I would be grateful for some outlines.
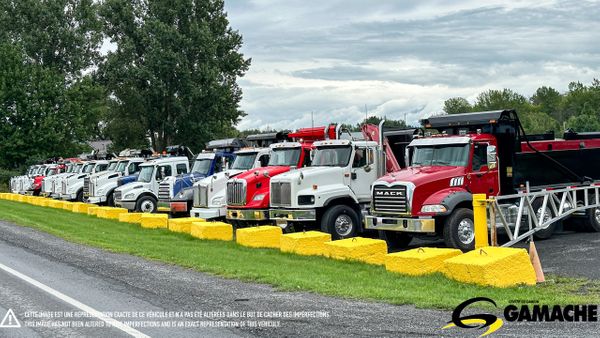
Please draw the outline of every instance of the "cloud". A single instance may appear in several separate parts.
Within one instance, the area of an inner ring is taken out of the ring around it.
[[[462,96],[472,100],[480,92],[487,89],[508,87],[530,96],[538,86],[548,85],[564,91],[570,81],[588,82],[599,75],[600,39],[595,32],[600,31],[600,3],[596,1],[470,1],[437,0],[433,1],[322,1],[228,0],[226,5],[231,25],[242,33],[244,40],[243,53],[254,60],[250,69],[240,81],[244,96],[241,106],[248,115],[239,124],[238,128],[297,128],[310,125],[313,111],[316,123],[340,122],[355,123],[365,118],[365,104],[369,114],[404,119],[415,124],[419,119],[440,111],[445,99],[456,96]]]

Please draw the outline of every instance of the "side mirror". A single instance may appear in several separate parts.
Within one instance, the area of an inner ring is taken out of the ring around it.
[[[357,179],[357,175],[356,172],[352,172],[351,175],[351,179],[353,180]]]
[[[496,146],[491,145],[487,145],[487,163],[489,170],[495,169],[497,166],[497,161]]]

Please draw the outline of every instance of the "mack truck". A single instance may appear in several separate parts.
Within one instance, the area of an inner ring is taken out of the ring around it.
[[[271,152],[269,161],[266,167],[251,169],[228,180],[226,191],[227,208],[226,219],[231,222],[237,227],[259,223],[270,222],[269,215],[270,182],[272,178],[295,168],[299,168],[310,165],[313,142],[328,139],[336,139],[341,127],[334,124],[324,127],[304,128],[287,134],[292,141],[281,142],[270,145]]]
[[[115,206],[125,208],[131,211],[151,213],[156,212],[158,208],[157,204],[158,202],[159,185],[166,178],[174,175],[185,174],[189,172],[189,158],[184,156],[173,156],[171,157],[164,157],[148,160],[147,162],[140,164],[140,171],[137,180],[117,187],[114,191],[114,202]]]
[[[82,167],[79,173],[73,175],[62,179],[60,195],[60,199],[70,201],[85,202],[83,189],[85,178],[92,174],[107,170],[110,161],[102,160],[98,160],[96,161],[90,161],[85,163]]]
[[[428,118],[422,121],[423,127],[436,134],[414,139],[408,146],[409,164],[407,168],[387,174],[373,183],[371,191],[372,201],[369,214],[365,216],[366,229],[379,230],[382,236],[391,246],[406,247],[414,236],[442,238],[446,246],[460,249],[464,251],[473,249],[475,237],[472,204],[473,194],[484,194],[488,196],[509,196],[525,190],[537,191],[587,185],[600,178],[600,133],[585,134],[565,133],[563,139],[555,139],[553,132],[537,135],[526,135],[515,110],[494,111],[449,115]],[[600,231],[600,211],[589,209],[580,216],[588,219],[593,230]],[[537,214],[552,216],[555,211],[540,199],[535,199],[532,210]],[[542,239],[550,237],[558,225],[554,223],[533,235]],[[577,196],[577,202],[587,200],[588,196]],[[518,206],[505,205],[508,212]]]
[[[235,153],[235,159],[230,168],[222,172],[214,174],[195,183],[193,189],[194,189],[193,206],[190,212],[190,216],[205,219],[221,219],[225,218],[227,207],[226,193],[227,181],[232,178],[248,170],[264,167],[268,165],[270,153],[270,148],[249,148],[240,150]]]
[[[334,239],[353,237],[364,231],[362,223],[362,215],[368,209],[371,199],[370,185],[386,172],[400,169],[396,154],[402,162],[405,147],[412,139],[417,130],[411,129],[390,131],[389,136],[392,140],[385,139],[382,132],[383,122],[379,127],[372,125],[362,126],[363,139],[352,138],[331,140],[313,142],[313,158],[310,166],[279,175],[271,180],[269,217],[288,232],[314,227],[331,234]]]
[[[158,204],[159,208],[167,208],[172,215],[185,214],[188,216],[193,203],[193,187],[194,183],[202,179],[223,171],[229,168],[230,164],[235,158],[235,151],[245,146],[245,142],[237,138],[230,138],[228,139],[214,140],[209,142],[206,147],[206,150],[197,155],[190,172],[169,177],[162,181],[160,184],[158,196]]]
[[[140,165],[146,161],[141,158],[122,158],[114,161],[114,167],[109,166],[109,168],[106,172],[95,173],[84,179],[84,196],[88,203],[114,206],[114,190],[119,186],[118,182],[119,178],[138,174],[140,170]]]

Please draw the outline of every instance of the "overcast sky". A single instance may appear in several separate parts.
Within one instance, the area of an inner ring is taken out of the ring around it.
[[[540,86],[548,85],[565,92],[570,81],[578,81],[589,84],[594,77],[600,77],[600,1],[494,0],[380,1],[358,0],[225,0],[231,26],[240,31],[244,38],[243,53],[252,59],[252,64],[245,77],[239,81],[244,93],[242,108],[248,115],[239,123],[239,129],[260,128],[292,129],[311,125],[311,110],[318,125],[333,122],[355,123],[365,118],[365,106],[369,114],[399,119],[406,117],[409,123],[441,111],[444,99],[461,95],[472,101],[482,90],[510,88],[529,96]]]

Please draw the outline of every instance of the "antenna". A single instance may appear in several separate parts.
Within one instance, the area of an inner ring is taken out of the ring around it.
[[[311,111],[311,128],[314,128],[314,111]]]
[[[365,103],[365,121],[364,123],[366,126],[368,118],[368,113],[367,106]]]

